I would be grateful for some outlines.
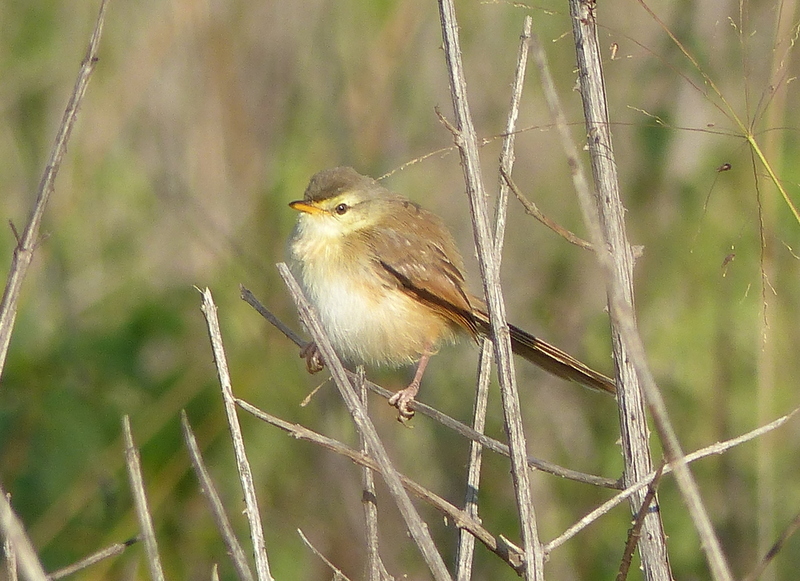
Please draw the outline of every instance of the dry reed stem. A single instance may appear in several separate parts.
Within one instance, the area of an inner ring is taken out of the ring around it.
[[[279,262],[278,269],[298,309],[301,320],[310,332],[335,381],[336,385],[360,435],[364,437],[371,454],[380,468],[390,493],[406,523],[408,530],[424,558],[435,579],[442,581],[452,579],[431,537],[427,526],[417,512],[402,485],[399,475],[393,465],[375,429],[355,391],[323,328],[315,311],[303,294],[301,289],[286,265]]]
[[[612,341],[617,371],[618,397],[622,450],[625,465],[624,480],[627,485],[633,483],[652,470],[645,403],[629,338],[621,328],[620,306],[631,312],[630,322],[633,326],[633,253],[627,238],[609,124],[607,105],[594,10],[596,6],[593,0],[570,0],[569,4],[576,49],[580,84],[592,171],[596,190],[596,198],[584,187],[578,190],[580,204],[599,262],[603,266],[610,306]],[[656,512],[645,516],[639,548],[645,578],[649,581],[668,581],[672,579],[664,531],[660,513]],[[631,511],[636,514],[644,501],[645,491],[631,496]],[[556,107],[552,103],[556,90],[552,87],[549,102],[552,110]],[[561,135],[569,135],[564,128]],[[572,140],[564,136],[565,143]]]
[[[297,529],[298,534],[305,545],[332,570],[334,574],[333,581],[349,581],[349,578],[344,575],[341,571],[310,542],[301,529]]]
[[[512,92],[499,163],[501,176],[511,172],[513,168],[516,124],[518,117],[527,63],[529,41],[532,23],[531,16],[525,16],[517,57],[516,70],[512,87]],[[491,371],[493,345],[491,341],[485,338],[481,342],[476,383],[476,391],[473,414],[473,429],[481,434],[484,430]],[[482,447],[473,440],[470,444],[464,510],[474,518],[478,518],[478,492],[480,488],[480,478],[482,454]],[[499,191],[495,206],[494,230],[494,243],[495,259],[499,266],[501,262],[507,213],[509,184],[501,177],[499,183]],[[456,580],[466,581],[472,578],[472,567],[474,551],[474,537],[459,531],[456,561]]]
[[[0,488],[0,529],[5,540],[5,545],[11,548],[9,553],[14,555],[13,559],[16,563],[13,571],[21,570],[23,577],[28,581],[47,581],[48,579],[34,547],[27,534],[22,523],[13,510],[5,491]]]
[[[362,471],[362,503],[364,512],[366,540],[368,556],[368,581],[380,581],[389,577],[380,556],[377,502],[377,493],[372,470],[368,467],[364,467]],[[364,409],[368,411],[368,391],[366,385],[364,366],[357,366],[355,384]],[[364,436],[359,436],[362,454],[369,456],[369,449]]]
[[[15,320],[21,287],[37,246],[40,228],[46,206],[54,189],[54,185],[79,109],[90,79],[98,60],[99,47],[105,16],[107,0],[102,0],[95,26],[72,93],[57,133],[48,162],[38,188],[37,198],[28,222],[20,237],[12,224],[12,230],[17,240],[2,300],[0,304],[0,377],[2,375]]]
[[[132,434],[129,415],[125,415],[122,420],[126,462],[129,481],[142,540],[144,544],[148,567],[152,581],[165,581],[158,551],[157,541],[155,536],[152,518],[150,514],[142,475],[139,452],[135,446]]]
[[[429,504],[453,522],[457,528],[466,530],[518,572],[522,570],[523,559],[522,550],[499,536],[494,536],[475,519],[429,490],[400,473],[399,477],[403,487],[416,497]],[[381,473],[381,469],[373,458],[338,441],[315,432],[300,425],[291,423],[276,417],[242,400],[237,400],[237,405],[259,419],[289,433],[292,437],[313,443],[347,458],[357,464]]]
[[[16,553],[12,545],[11,540],[7,536],[3,535],[3,552],[6,569],[6,575],[7,581],[18,581],[18,570],[17,566]],[[6,498],[10,503],[10,499],[7,494]]]
[[[217,309],[210,291],[207,287],[202,292],[202,311],[205,316],[224,404],[236,460],[237,469],[242,487],[246,508],[246,514],[249,522],[256,567],[256,574],[259,581],[272,581],[260,513],[251,470],[246,453],[240,425],[239,425],[227,362],[217,315]]]
[[[455,9],[453,0],[439,0],[439,10],[456,126],[447,124],[459,149],[466,187],[469,200],[478,259],[489,313],[507,434],[511,453],[512,478],[516,495],[522,542],[526,562],[525,577],[528,581],[544,579],[544,556],[538,534],[527,466],[526,443],[522,424],[519,397],[513,365],[510,336],[499,279],[499,268],[489,227],[486,196],[481,173],[478,139],[473,124],[467,96]]]
[[[68,566],[59,569],[47,575],[51,581],[55,581],[64,578],[106,559],[112,557],[122,554],[126,549],[140,540],[138,535],[122,543],[115,543],[80,560]]]
[[[600,517],[626,500],[633,494],[649,486],[655,477],[657,471],[653,471],[638,482],[632,485],[599,506],[570,527],[561,535],[545,545],[545,549],[548,553],[573,537]],[[800,407],[790,413],[777,419],[770,423],[750,431],[737,437],[723,442],[719,442],[693,452],[685,456],[685,462],[690,463],[714,455],[719,455],[734,447],[755,439],[764,434],[780,427],[800,412]],[[673,472],[673,465],[666,464],[662,473],[667,474]]]
[[[646,355],[635,321],[632,284],[633,253],[627,238],[609,126],[608,114],[594,11],[595,3],[590,0],[569,0],[578,59],[579,75],[587,131],[589,151],[597,194],[596,200],[586,190],[578,192],[584,219],[592,235],[592,241],[606,280],[618,377],[621,389],[618,398],[627,483],[638,479],[651,469],[643,400],[644,396],[670,463],[675,467],[677,483],[697,529],[714,578],[718,581],[730,581],[733,577],[699,494],[697,485],[687,466],[676,435],[668,416],[665,404],[647,363]],[[653,581],[667,581],[672,579],[660,513],[650,513],[644,522],[640,550],[646,579]],[[637,511],[644,497],[638,493],[632,506]]]
[[[641,535],[641,531],[644,520],[652,505],[653,510],[660,510],[658,504],[652,504],[656,496],[658,485],[663,474],[664,464],[662,463],[652,480],[648,485],[646,494],[637,514],[636,514],[633,525],[629,531],[616,581],[626,581],[630,568],[635,550]]]
[[[185,410],[181,410],[181,424],[184,440],[187,447],[194,471],[200,485],[200,491],[206,498],[213,518],[226,546],[240,581],[254,581],[253,576],[243,549],[237,538],[212,479],[206,467]]]

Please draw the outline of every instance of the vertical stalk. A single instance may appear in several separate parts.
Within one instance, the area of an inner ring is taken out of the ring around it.
[[[542,547],[539,540],[527,466],[526,443],[522,425],[520,404],[512,360],[510,335],[499,280],[499,271],[489,226],[488,211],[478,151],[478,142],[468,102],[454,4],[453,0],[439,0],[440,18],[456,122],[454,127],[450,127],[459,150],[469,199],[478,257],[490,318],[507,434],[511,453],[512,475],[516,495],[525,563],[525,579],[540,580],[544,578],[543,568],[544,558]]]
[[[601,227],[613,260],[614,277],[621,282],[621,298],[633,311],[633,258],[624,223],[624,210],[619,193],[618,177],[611,138],[605,89],[594,15],[595,3],[591,0],[569,0],[577,55],[581,95],[583,102],[591,164],[597,195]],[[612,337],[617,368],[618,400],[622,449],[625,463],[624,484],[628,487],[645,477],[653,470],[649,447],[649,430],[646,422],[645,401],[627,345],[621,340],[619,329],[612,326]],[[644,519],[639,545],[640,554],[645,577],[649,581],[668,581],[672,579],[668,558],[665,535],[659,511],[650,511]],[[638,513],[646,495],[645,489],[631,496],[631,509],[633,514]]]

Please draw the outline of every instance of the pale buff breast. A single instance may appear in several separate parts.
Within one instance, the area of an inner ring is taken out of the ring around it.
[[[315,306],[333,346],[342,357],[354,363],[389,364],[397,365],[416,361],[422,354],[434,352],[442,342],[451,342],[455,337],[450,323],[439,314],[420,304],[396,287],[387,287],[369,270],[375,266],[368,260],[351,260],[352,249],[345,248],[340,237],[320,235],[322,228],[316,227],[314,236],[294,236],[289,247],[294,263],[294,268],[308,298]]]

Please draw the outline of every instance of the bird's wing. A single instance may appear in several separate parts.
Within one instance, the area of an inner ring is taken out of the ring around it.
[[[392,213],[392,221],[382,220],[377,228],[371,230],[367,241],[384,283],[400,289],[407,294],[467,331],[474,337],[491,334],[489,318],[484,303],[467,292],[462,271],[461,257],[449,232],[438,218],[408,201],[400,201]],[[513,351],[556,376],[579,383],[589,388],[612,394],[617,390],[613,380],[593,370],[565,352],[512,325],[509,325]],[[419,217],[419,211],[428,215]]]
[[[475,336],[478,330],[472,312],[470,297],[465,288],[461,259],[451,235],[439,218],[408,201],[400,201],[390,220],[385,220],[368,235],[367,241],[384,283],[396,287]]]

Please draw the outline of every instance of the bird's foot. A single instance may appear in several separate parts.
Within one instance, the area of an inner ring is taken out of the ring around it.
[[[324,368],[325,364],[315,342],[310,340],[300,351],[299,356],[305,360],[307,369],[310,374],[314,374],[320,371]]]
[[[409,386],[404,389],[397,392],[389,398],[388,403],[392,406],[396,407],[398,411],[398,421],[404,423],[409,420],[415,415],[415,411],[409,406],[415,401],[415,397],[419,390],[419,384],[413,381]]]

